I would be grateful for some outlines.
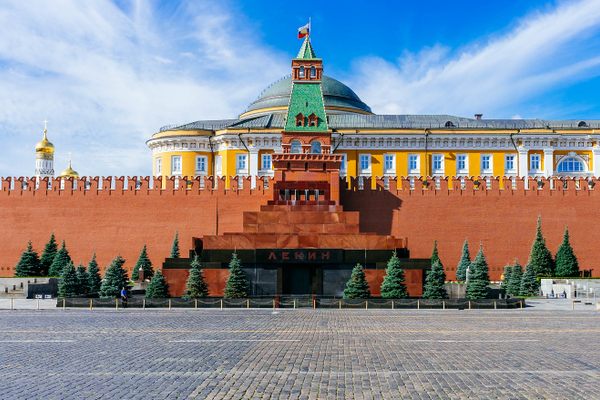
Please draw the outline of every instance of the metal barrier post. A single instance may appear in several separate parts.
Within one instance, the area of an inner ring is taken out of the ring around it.
[[[442,302],[443,310],[447,309],[446,308],[446,303],[444,299]]]
[[[223,299],[221,299],[220,302],[220,308],[222,311],[223,307]]]
[[[338,301],[339,305],[339,309],[343,308],[342,307],[342,303],[341,300]]]
[[[523,301],[525,300],[521,299],[520,303],[519,301],[520,307],[522,310],[523,308]]]
[[[316,309],[316,299],[313,298],[313,309]]]
[[[575,303],[576,302],[572,301],[572,310],[575,310]]]
[[[66,307],[66,300],[67,299],[63,298],[63,311],[65,311]]]
[[[11,298],[10,300],[11,308],[9,309],[14,310],[14,298]],[[63,300],[64,302],[64,299]]]
[[[38,298],[37,301],[37,310],[40,310],[40,302]]]
[[[494,309],[497,309],[497,303],[495,299],[493,303],[494,305]]]
[[[247,307],[245,308],[250,308],[250,302],[248,298],[246,302]]]
[[[90,298],[89,305],[89,310],[91,311],[93,308],[93,299]]]
[[[294,299],[293,302],[293,309],[296,309],[296,299]]]
[[[392,308],[391,306],[392,310],[395,308],[395,304],[393,299],[391,304]]]
[[[277,309],[276,308],[275,300],[274,298],[272,304],[273,302],[273,310]]]
[[[115,307],[117,311],[119,307],[118,306],[118,298],[115,298]]]
[[[470,311],[471,307],[471,302],[469,299],[468,304],[468,308]]]
[[[421,300],[417,299],[417,309],[420,309],[420,301]]]
[[[195,299],[194,305],[196,306],[193,308],[197,309],[198,307],[198,299]]]
[[[143,304],[143,310],[145,310],[146,306],[146,300],[144,297],[143,302],[142,306]]]
[[[365,300],[365,309],[368,310],[368,300]]]
[[[168,302],[168,308],[170,311],[172,307],[171,306],[171,300],[169,297]]]

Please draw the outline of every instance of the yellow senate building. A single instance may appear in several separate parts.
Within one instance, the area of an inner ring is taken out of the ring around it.
[[[487,119],[478,114],[471,118],[448,115],[378,115],[350,88],[334,78],[324,75],[320,81],[322,99],[326,114],[326,124],[332,139],[331,152],[344,156],[340,174],[349,177],[489,177],[600,176],[600,120]],[[285,127],[288,108],[291,100],[293,77],[286,76],[269,85],[237,118],[218,120],[201,120],[181,125],[163,127],[147,141],[153,160],[153,175],[158,176],[212,176],[228,178],[238,176],[273,176],[271,153],[281,152],[281,134]],[[314,60],[319,62],[308,37],[295,60]],[[320,152],[320,147],[292,147],[292,152]],[[298,74],[314,74],[314,69],[299,70]]]

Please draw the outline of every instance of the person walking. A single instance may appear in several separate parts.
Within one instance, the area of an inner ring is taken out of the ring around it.
[[[120,293],[122,303],[122,307],[125,308],[127,308],[127,299],[128,301],[127,291],[126,287],[123,287]]]

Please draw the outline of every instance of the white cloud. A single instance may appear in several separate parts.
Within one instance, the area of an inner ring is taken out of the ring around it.
[[[73,166],[84,175],[150,174],[150,152],[145,147],[145,140],[162,125],[203,119],[236,117],[267,83],[288,72],[288,61],[285,56],[254,41],[244,29],[251,29],[241,16],[223,6],[184,2],[168,14],[157,15],[152,3],[139,1],[124,9],[109,1],[25,1],[4,1],[0,7],[0,24],[3,28],[0,37],[0,135],[3,139],[3,156],[0,160],[0,175],[29,175],[33,173],[33,146],[40,138],[43,119],[49,119],[49,136],[58,149],[54,168],[59,171],[65,166],[68,152],[73,152]]]
[[[395,64],[378,57],[363,58],[357,61],[351,82],[355,90],[376,113],[446,113],[467,116],[482,112],[488,117],[503,117],[517,113],[527,113],[529,108],[525,102],[552,89],[569,83],[599,75],[600,57],[595,56],[600,48],[600,42],[592,36],[600,29],[600,2],[595,0],[559,3],[554,9],[525,16],[514,30],[504,35],[473,44],[468,47],[453,51],[440,44],[415,54],[403,54]]]

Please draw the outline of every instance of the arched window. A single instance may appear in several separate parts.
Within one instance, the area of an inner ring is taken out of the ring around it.
[[[561,173],[580,172],[585,172],[586,170],[584,163],[578,158],[574,157],[567,157],[560,161],[557,167],[557,172]]]
[[[299,127],[304,126],[305,120],[304,116],[302,113],[298,113],[300,114],[297,114],[295,118],[296,118],[296,126]]]
[[[588,125],[585,121],[581,121],[578,123],[578,127],[588,127]]]
[[[312,78],[316,78],[316,69],[313,65],[310,69],[310,77]]]
[[[300,66],[299,71],[299,76],[300,78],[304,78],[305,76],[305,70],[304,66]]]
[[[309,126],[314,127],[316,127],[318,124],[318,118],[316,114],[312,113],[311,113],[308,118],[309,122]]]
[[[445,123],[445,127],[447,128],[451,128],[455,127],[454,123],[452,121],[448,121]]]
[[[298,140],[292,140],[291,142],[290,149],[290,153],[299,154],[302,152],[302,146],[300,141]]]
[[[310,152],[314,154],[321,154],[322,151],[321,144],[319,141],[316,140],[311,143],[311,150]]]

